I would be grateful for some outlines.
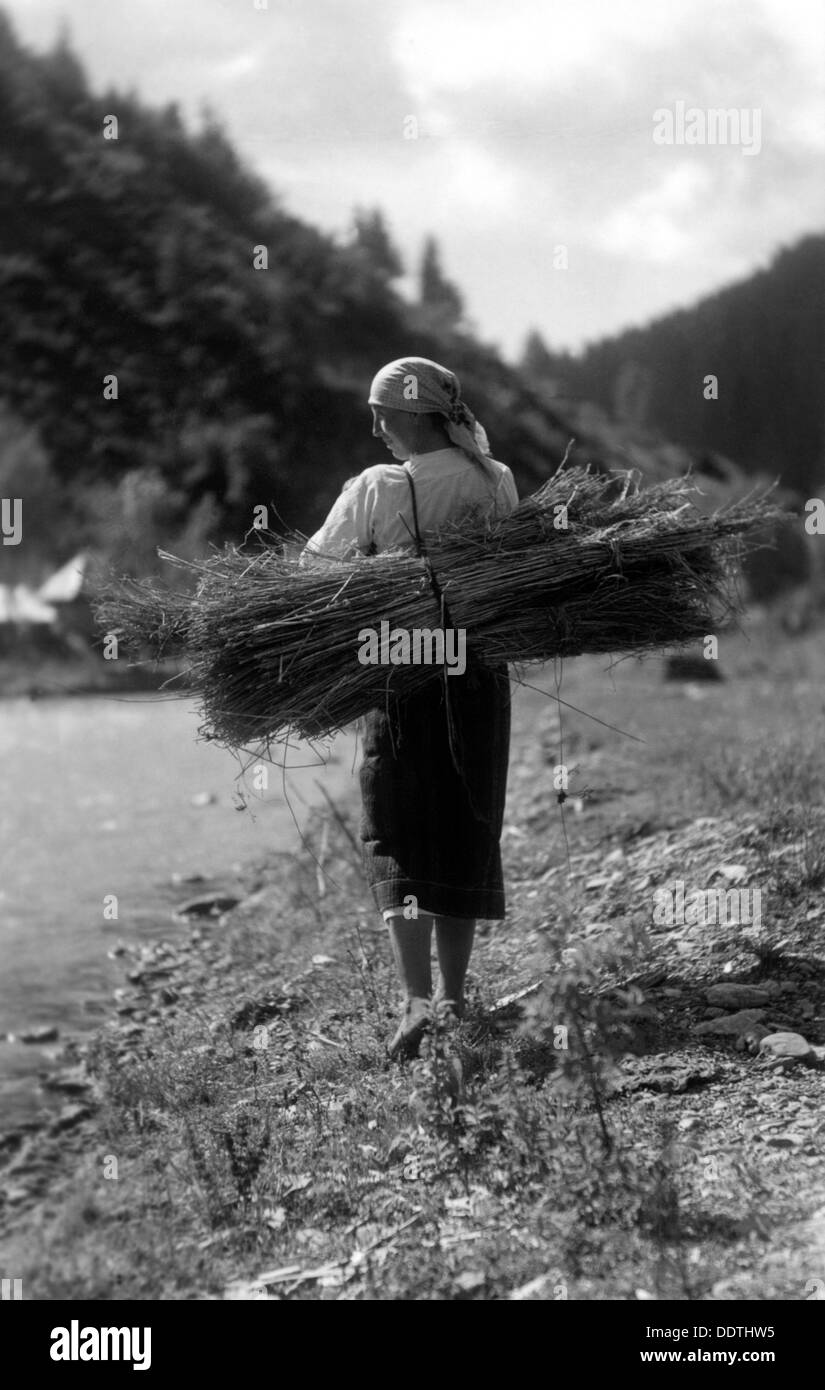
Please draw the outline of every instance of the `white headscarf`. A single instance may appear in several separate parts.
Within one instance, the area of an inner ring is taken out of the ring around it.
[[[485,430],[461,399],[459,380],[455,373],[434,361],[419,357],[408,357],[391,362],[381,369],[372,381],[368,404],[415,413],[439,413],[445,418],[447,434],[453,444],[489,472],[490,448]]]

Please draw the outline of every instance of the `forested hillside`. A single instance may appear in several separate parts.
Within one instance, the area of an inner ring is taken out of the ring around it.
[[[818,437],[812,420],[815,328],[809,327],[806,352],[791,351],[792,313],[775,270],[752,284],[753,313],[771,321],[780,314],[785,367],[771,399],[786,392],[766,444],[756,424],[746,429],[729,402],[758,400],[761,421],[768,406],[760,353],[778,351],[772,332],[737,334],[737,387],[721,346],[684,314],[684,332],[653,326],[651,408],[629,412],[619,400],[621,423],[612,424],[613,380],[625,361],[647,363],[648,341],[643,331],[564,365],[565,391],[554,386],[555,364],[539,352],[519,371],[475,337],[431,239],[422,249],[415,302],[399,293],[402,264],[379,211],[355,208],[350,235],[335,240],[287,213],[267,186],[245,167],[213,117],[190,131],[173,106],[155,110],[125,92],[93,93],[65,38],[48,55],[29,54],[0,14],[0,116],[5,134],[0,176],[0,494],[25,500],[25,544],[0,550],[0,580],[32,580],[87,545],[137,573],[156,567],[157,545],[191,556],[211,541],[244,534],[256,504],[272,504],[283,524],[309,531],[319,523],[346,478],[385,456],[371,436],[365,397],[370,378],[383,361],[413,353],[444,360],[462,376],[465,396],[488,430],[494,454],[511,464],[522,491],[533,487],[559,464],[572,434],[577,442],[571,459],[659,474],[703,467],[724,489],[736,481],[736,469],[710,452],[699,425],[710,411],[725,423],[723,448],[734,457],[797,477],[810,468]],[[805,278],[815,281],[819,243],[812,241],[786,262],[797,268],[794,297],[808,324],[815,295],[803,292]],[[720,371],[720,401],[704,404],[692,375]],[[702,443],[692,452],[662,446],[662,434],[648,427],[657,412],[670,436]]]
[[[825,473],[825,236],[808,236],[795,246],[780,252],[766,269],[685,309],[591,346],[579,356],[549,353],[538,334],[530,335],[522,364],[533,382],[553,383],[555,392],[592,400],[623,421],[660,430],[665,436],[696,448],[717,450],[733,457],[748,471],[765,470],[806,495],[820,487]],[[716,376],[716,389],[705,378]]]
[[[347,476],[384,457],[371,438],[365,388],[382,361],[410,352],[446,359],[462,374],[467,398],[480,409],[497,454],[512,461],[524,487],[548,472],[564,450],[568,431],[521,386],[517,375],[463,329],[461,298],[442,273],[435,244],[424,247],[419,303],[405,303],[394,286],[403,268],[377,211],[357,211],[350,240],[340,245],[284,211],[263,184],[245,168],[215,122],[207,117],[198,132],[187,131],[174,107],[155,111],[123,93],[94,94],[65,40],[46,56],[27,54],[0,15],[0,113],[5,135],[0,174],[0,403],[3,442],[0,469],[3,496],[22,495],[39,525],[28,546],[2,557],[5,567],[30,568],[42,543],[62,557],[82,543],[101,542],[135,568],[147,566],[157,541],[190,548],[210,538],[246,530],[254,503],[274,503],[285,523],[306,529],[317,524]],[[117,139],[105,137],[111,115],[117,116]],[[117,376],[117,399],[104,386],[108,376]]]

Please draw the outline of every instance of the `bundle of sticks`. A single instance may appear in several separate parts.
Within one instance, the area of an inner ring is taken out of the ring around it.
[[[425,535],[425,559],[405,550],[341,560],[290,553],[284,537],[267,537],[253,553],[231,546],[201,562],[175,561],[191,571],[197,587],[187,594],[132,579],[109,584],[98,605],[98,622],[130,649],[158,657],[183,650],[185,687],[198,692],[203,712],[203,735],[231,747],[265,747],[286,737],[318,738],[333,733],[391,697],[407,695],[445,674],[443,666],[404,658],[404,643],[391,641],[395,633],[463,630],[471,658],[483,664],[528,664],[589,653],[634,654],[687,645],[719,630],[737,611],[736,572],[747,538],[788,516],[764,496],[737,502],[707,516],[695,505],[696,488],[682,477],[641,489],[634,480],[577,468],[561,469],[507,517],[492,521],[470,516]],[[382,633],[383,660],[364,660],[365,632]]]

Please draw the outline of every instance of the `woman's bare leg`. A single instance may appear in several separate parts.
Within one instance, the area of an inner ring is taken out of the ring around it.
[[[441,998],[454,1001],[459,1017],[464,1013],[464,989],[466,974],[473,946],[476,921],[471,919],[438,916],[435,920],[436,944],[441,980],[438,993]]]
[[[421,915],[417,920],[406,920],[400,912],[388,918],[387,922],[394,959],[406,999],[417,998],[430,998],[432,991],[431,944],[433,917]]]
[[[430,1024],[432,985],[431,944],[433,916],[423,914],[416,920],[407,920],[400,911],[386,917],[394,959],[405,997],[405,1005],[398,1028],[389,1045],[389,1055],[393,1058],[409,1058],[417,1055],[420,1043]]]

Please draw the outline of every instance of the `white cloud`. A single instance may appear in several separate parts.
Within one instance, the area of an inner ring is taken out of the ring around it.
[[[707,200],[714,179],[706,165],[691,160],[669,170],[654,187],[637,194],[612,210],[595,230],[593,242],[608,253],[664,264],[682,259],[699,237],[703,237],[707,218]]]
[[[442,93],[476,90],[490,83],[544,89],[550,81],[568,87],[577,84],[582,72],[608,66],[618,47],[656,47],[662,31],[662,0],[629,0],[611,4],[601,0],[578,0],[574,3],[548,4],[546,0],[471,0],[424,0],[401,11],[390,48],[414,95],[425,102]],[[685,14],[685,7],[671,4],[667,14],[678,22]]]
[[[260,52],[253,52],[248,51],[238,53],[232,57],[221,60],[215,64],[213,70],[217,79],[222,82],[230,84],[246,78],[260,70],[262,63],[262,56]]]
[[[755,0],[755,8],[760,11],[766,24],[792,51],[797,62],[808,69],[815,76],[821,78],[825,56],[825,14],[821,0]]]

